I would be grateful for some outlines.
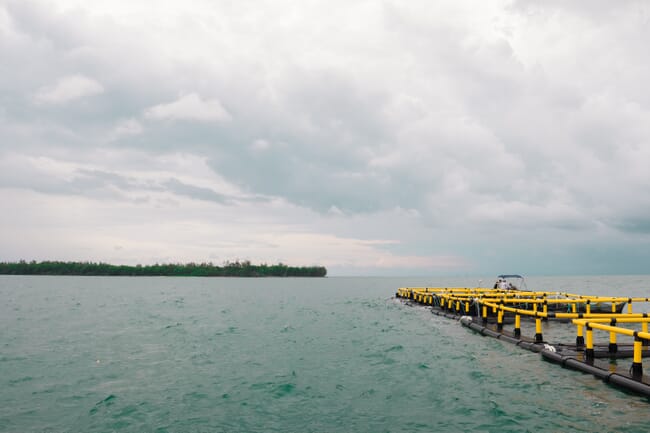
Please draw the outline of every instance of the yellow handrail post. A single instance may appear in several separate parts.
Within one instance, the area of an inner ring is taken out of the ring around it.
[[[470,303],[471,302],[467,301],[465,303],[465,313],[469,313],[470,311]]]
[[[499,332],[503,330],[503,321],[504,313],[503,309],[500,308],[498,312],[497,321],[497,329]]]
[[[578,324],[577,327],[576,347],[578,349],[584,346],[585,343],[583,333],[584,329],[582,324]]]
[[[541,317],[536,316],[536,326],[535,324],[536,330],[535,339],[535,343],[542,343],[543,341],[542,328],[541,321]]]
[[[634,347],[632,369],[632,376],[634,380],[641,380],[643,375],[642,360],[642,339],[635,335],[634,343]]]
[[[630,298],[628,301],[627,310],[628,314],[632,314],[633,312],[632,304],[632,300]]]
[[[612,331],[610,331],[609,345],[608,347],[609,353],[616,353],[617,351],[617,336],[616,332]],[[610,326],[616,326],[616,320],[614,317],[610,322]]]
[[[482,319],[483,325],[487,324],[488,319],[487,318],[487,306],[483,304],[482,307]]]
[[[521,336],[521,318],[520,314],[516,314],[515,317],[515,322],[514,335],[517,339],[518,338]]]
[[[593,331],[587,322],[586,327],[586,347],[585,351],[586,359],[589,361],[593,361],[594,357]]]

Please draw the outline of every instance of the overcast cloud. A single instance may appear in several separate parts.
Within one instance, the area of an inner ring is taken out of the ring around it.
[[[341,1],[164,1],[0,0],[0,260],[84,260],[135,263],[244,260],[327,266],[331,275],[361,274],[488,275],[511,271],[532,274],[647,273],[650,254],[650,77],[650,9],[645,1]]]

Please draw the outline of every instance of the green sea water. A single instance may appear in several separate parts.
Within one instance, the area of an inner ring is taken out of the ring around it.
[[[46,277],[0,276],[0,432],[78,433],[85,432],[493,432],[646,432],[650,426],[650,401],[619,391],[592,377],[542,361],[541,356],[494,339],[482,337],[453,321],[432,314],[424,307],[406,305],[392,297],[399,286],[476,286],[476,278],[365,278],[283,279],[76,277]],[[650,297],[650,276],[613,276],[609,277],[530,277],[530,289]]]

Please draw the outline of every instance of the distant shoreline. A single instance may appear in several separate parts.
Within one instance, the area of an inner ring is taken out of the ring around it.
[[[204,263],[137,265],[133,266],[125,265],[114,265],[106,263],[97,262],[29,261],[22,260],[17,262],[0,262],[0,275],[32,275],[73,276],[160,276],[185,277],[324,277],[328,274],[326,268],[321,266],[299,267],[289,266],[281,263],[273,265],[263,264],[255,265],[247,261],[226,262],[223,266],[218,266],[211,263]]]

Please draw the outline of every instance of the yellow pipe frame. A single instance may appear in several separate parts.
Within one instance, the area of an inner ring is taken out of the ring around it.
[[[583,337],[583,327],[600,329],[604,322],[610,322],[613,318],[618,323],[637,323],[642,325],[642,330],[639,334],[643,346],[648,340],[648,314],[633,313],[632,306],[633,302],[650,302],[650,298],[607,297],[544,291],[511,291],[487,288],[463,288],[459,287],[441,288],[427,288],[398,288],[398,296],[413,299],[419,302],[432,305],[436,304],[450,310],[455,306],[455,311],[460,312],[463,305],[465,313],[470,313],[471,302],[477,303],[481,310],[483,321],[487,320],[487,309],[490,308],[502,322],[505,312],[515,313],[515,328],[520,329],[521,316],[535,317],[536,323],[536,333],[541,335],[541,323],[539,319],[573,319],[573,323],[577,326],[577,337]],[[612,313],[591,313],[591,305],[607,302],[612,303]],[[570,305],[570,313],[548,312],[548,304],[563,304]],[[615,329],[610,331],[610,344],[616,344],[616,334],[626,334],[626,328],[611,327]],[[617,313],[617,304],[627,303],[627,313]],[[517,306],[532,305],[532,309],[508,307],[511,303]],[[578,304],[585,306],[585,313],[577,313]],[[542,311],[539,311],[538,304],[543,304]]]
[[[517,314],[515,316],[515,326],[513,332],[514,337],[519,338],[521,337],[521,315]]]
[[[617,349],[617,337],[621,335],[634,338],[633,351],[632,376],[639,381],[642,376],[642,362],[643,350],[647,349],[650,336],[648,330],[649,314],[633,313],[633,302],[650,302],[650,298],[609,297],[542,291],[524,291],[483,288],[440,287],[428,288],[398,288],[397,297],[412,299],[423,304],[438,305],[444,309],[458,312],[470,313],[472,304],[476,305],[484,324],[488,319],[488,308],[497,314],[497,328],[502,331],[505,313],[515,313],[514,336],[520,338],[522,315],[535,319],[535,343],[543,343],[542,320],[555,319],[571,319],[576,328],[576,347],[585,347],[586,361],[591,362],[594,358],[594,330],[609,332],[609,350],[614,353]],[[598,305],[603,303],[611,303],[611,313],[592,313],[592,305]],[[549,305],[566,305],[566,312],[549,311]],[[615,324],[641,325],[641,331],[619,326]],[[627,304],[626,312],[617,313],[618,308],[623,304]],[[584,308],[585,313],[578,313],[578,307]]]
[[[535,330],[536,328],[535,341],[536,343],[540,343],[543,342],[542,329],[541,321],[541,317],[536,317],[535,322]]]
[[[633,362],[637,364],[641,364],[642,362],[642,351],[643,349],[642,344],[642,340],[640,339],[635,339],[634,343]]]

